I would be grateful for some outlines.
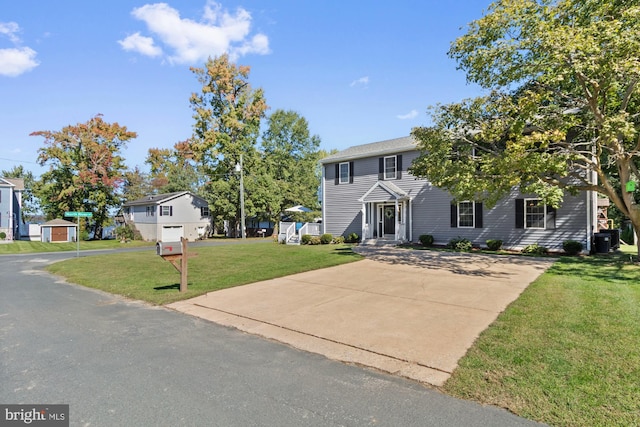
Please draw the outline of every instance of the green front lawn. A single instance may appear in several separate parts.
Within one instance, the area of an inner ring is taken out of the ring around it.
[[[451,379],[443,387],[444,391],[452,395],[506,408],[519,415],[556,426],[623,426],[640,425],[640,266],[629,263],[629,255],[636,253],[633,248],[627,247],[628,254],[588,257],[561,257],[546,273],[541,276],[483,333],[459,364]]]
[[[334,245],[300,246],[261,243],[234,245],[194,247],[189,251],[198,254],[194,258],[189,258],[188,273],[188,292],[179,293],[180,274],[171,264],[155,254],[155,249],[141,252],[119,253],[101,256],[81,257],[53,264],[48,267],[48,271],[65,277],[71,282],[155,304],[164,304],[197,296],[212,291],[336,265],[358,260],[362,257],[354,253],[349,245]]]
[[[0,255],[5,254],[35,253],[44,252],[76,251],[78,245],[74,242],[54,243],[49,243],[34,241],[12,241],[14,242],[0,244]],[[122,243],[117,240],[98,240],[94,241],[80,241],[80,250],[116,249],[117,248],[128,247],[151,246],[156,244],[152,242],[133,241],[126,243]]]

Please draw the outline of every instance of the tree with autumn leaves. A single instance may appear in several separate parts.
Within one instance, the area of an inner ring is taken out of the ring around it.
[[[121,152],[126,143],[137,136],[135,132],[128,131],[126,127],[115,123],[109,123],[103,120],[102,115],[96,115],[85,123],[66,126],[59,131],[35,131],[30,135],[44,137],[44,147],[39,149],[38,163],[42,166],[49,165],[49,170],[43,173],[33,189],[40,202],[41,208],[48,219],[61,218],[66,211],[82,211],[91,212],[93,216],[91,220],[93,236],[101,236],[104,225],[108,222],[112,209],[120,207],[121,201],[119,191],[123,181],[126,168]]]
[[[190,102],[195,115],[194,136],[191,146],[196,159],[202,166],[206,177],[206,182],[203,190],[215,221],[229,220],[233,229],[240,223],[240,207],[239,174],[234,173],[236,165],[240,163],[240,157],[242,153],[245,176],[249,177],[249,173],[258,162],[258,155],[255,145],[259,134],[261,121],[268,107],[262,89],[252,89],[248,80],[250,70],[249,66],[237,66],[230,61],[228,55],[223,55],[214,59],[209,59],[203,68],[191,67],[201,87],[201,91],[191,95]],[[251,197],[246,197],[247,216],[254,213]],[[251,184],[252,180],[247,179],[246,194],[250,195],[253,191]]]
[[[309,203],[315,208],[319,183],[316,173],[319,138],[309,134],[308,123],[295,112],[278,110],[268,117],[267,129],[262,137],[261,150],[258,145],[261,124],[268,108],[262,89],[252,89],[249,80],[250,67],[232,63],[227,55],[208,60],[204,67],[191,69],[201,85],[201,91],[192,94],[190,101],[194,114],[194,134],[189,146],[196,161],[206,177],[201,193],[208,200],[215,222],[228,220],[232,229],[236,229],[240,221],[240,201],[239,174],[235,171],[242,155],[244,180],[246,217],[277,222],[288,203],[294,204]]]

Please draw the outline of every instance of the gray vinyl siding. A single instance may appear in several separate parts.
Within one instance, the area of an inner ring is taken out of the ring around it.
[[[511,194],[491,209],[483,205],[482,214],[482,228],[467,228],[451,227],[451,210],[452,196],[447,192],[432,185],[424,179],[417,179],[406,171],[413,161],[419,154],[418,151],[402,152],[402,173],[400,179],[390,180],[394,185],[408,193],[412,199],[410,224],[412,240],[416,243],[421,234],[433,234],[436,244],[446,244],[451,238],[460,237],[469,239],[477,246],[485,246],[488,239],[501,239],[505,248],[518,249],[530,244],[537,243],[553,250],[561,250],[563,241],[568,239],[580,241],[586,248],[588,207],[586,193],[581,193],[577,196],[565,196],[563,204],[556,212],[555,229],[534,229],[516,228],[516,198],[534,198],[534,195],[523,195],[514,189]],[[353,183],[335,184],[335,163],[324,163],[324,221],[325,232],[345,236],[353,232],[362,234],[362,202],[358,201],[378,181],[379,155],[353,160]],[[367,200],[391,200],[387,192],[380,188],[376,188],[368,195]]]

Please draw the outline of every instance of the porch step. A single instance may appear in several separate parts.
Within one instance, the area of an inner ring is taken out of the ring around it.
[[[287,244],[295,245],[299,245],[300,244],[300,240],[298,236],[292,236],[287,242]]]
[[[367,239],[362,242],[362,245],[367,246],[396,246],[402,243],[402,242],[398,240],[376,239]]]

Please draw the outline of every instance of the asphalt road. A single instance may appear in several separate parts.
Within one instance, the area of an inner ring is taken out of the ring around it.
[[[75,426],[479,426],[521,426],[538,425],[502,410],[452,398],[408,380],[337,362],[176,312],[62,282],[42,271],[44,265],[76,254],[0,255],[0,403],[49,404],[70,404],[70,425]]]

